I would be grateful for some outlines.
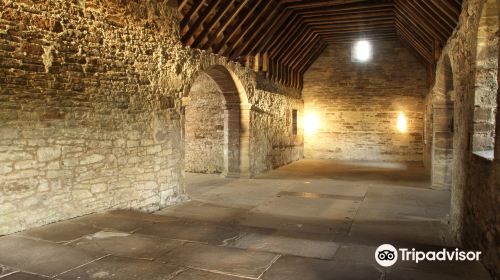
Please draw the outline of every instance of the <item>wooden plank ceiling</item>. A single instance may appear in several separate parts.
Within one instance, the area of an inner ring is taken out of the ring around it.
[[[182,41],[185,45],[209,51],[226,56],[233,60],[242,62],[256,71],[265,73],[268,78],[288,86],[301,88],[303,74],[317,58],[328,44],[337,43],[348,43],[358,39],[381,40],[400,39],[420,60],[427,67],[431,81],[440,51],[456,26],[461,9],[461,0],[236,0],[179,0],[179,9],[181,17],[180,26]]]

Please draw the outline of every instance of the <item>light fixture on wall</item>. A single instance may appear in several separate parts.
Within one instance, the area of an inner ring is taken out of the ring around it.
[[[407,121],[407,119],[404,113],[403,112],[399,112],[397,120],[397,127],[398,131],[402,133],[406,133],[408,128]]]
[[[372,59],[372,46],[370,42],[366,40],[361,40],[356,42],[355,42],[352,49],[352,60],[355,62],[366,62]]]
[[[319,119],[316,114],[312,113],[307,113],[304,117],[303,122],[304,132],[306,135],[310,135],[314,134],[318,130],[320,126],[320,122]]]

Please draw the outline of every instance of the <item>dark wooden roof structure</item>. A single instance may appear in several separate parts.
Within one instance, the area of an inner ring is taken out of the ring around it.
[[[209,51],[226,56],[233,60],[242,62],[256,71],[266,73],[268,78],[288,86],[301,88],[303,74],[317,58],[329,43],[348,43],[361,38],[371,40],[400,39],[429,70],[429,77],[432,81],[436,62],[439,57],[441,49],[456,27],[461,9],[461,0],[179,0],[178,8],[182,17],[180,21],[181,38],[184,45]]]

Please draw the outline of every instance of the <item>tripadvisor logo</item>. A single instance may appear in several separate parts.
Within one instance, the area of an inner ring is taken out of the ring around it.
[[[401,248],[397,249],[393,246],[389,244],[383,244],[378,247],[375,252],[375,259],[380,266],[389,267],[395,264],[398,260],[418,263],[422,261],[479,261],[481,253],[480,251],[462,251],[457,248],[453,250],[444,249],[437,251],[418,251],[414,249]]]
[[[375,254],[375,259],[379,265],[383,266],[384,267],[388,267],[393,265],[397,262],[398,258],[398,253],[395,247],[389,244],[383,244],[376,249]]]

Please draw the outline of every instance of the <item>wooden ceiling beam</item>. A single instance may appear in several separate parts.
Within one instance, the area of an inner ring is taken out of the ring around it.
[[[297,29],[306,27],[304,26],[306,25],[300,24],[300,20],[298,16],[297,15],[293,15],[286,25],[284,27],[280,32],[270,43],[266,49],[269,53],[270,57],[274,57],[277,48],[280,48],[284,41],[288,39],[289,37],[293,35],[293,33],[297,31]]]
[[[290,62],[290,66],[294,68],[298,68],[300,65],[300,61],[302,61],[307,55],[311,53],[318,44],[322,44],[324,42],[319,36],[315,35],[309,43],[309,44],[305,46],[302,50],[298,51],[292,58]]]
[[[354,1],[350,3],[345,3],[336,5],[331,3],[333,1],[324,1],[328,3],[321,5],[313,5],[308,2],[310,1],[303,1],[307,3],[299,7],[293,6],[285,6],[288,8],[294,10],[294,11],[303,15],[306,14],[312,14],[328,12],[332,11],[337,12],[341,12],[357,10],[368,10],[373,8],[390,7],[394,4],[390,3],[372,3],[365,1]]]
[[[309,25],[311,29],[319,31],[325,31],[323,30],[333,31],[344,28],[359,28],[374,27],[391,25],[394,26],[394,18],[389,20],[374,21],[368,22],[360,22],[344,23],[338,24],[316,25]]]
[[[295,25],[290,30],[290,32],[285,33],[284,39],[280,41],[277,45],[269,50],[269,55],[272,57],[278,57],[286,52],[293,45],[299,42],[301,37],[306,33],[310,31],[310,30],[306,25],[302,24],[300,24],[300,19],[299,21],[298,19],[299,23]]]
[[[301,60],[300,60],[298,65],[297,70],[300,73],[304,73],[308,69],[310,65],[312,65],[326,48],[328,45],[328,43],[323,41],[318,44]]]
[[[451,31],[455,28],[454,19],[448,17],[448,15],[441,9],[431,1],[423,1],[420,3],[416,3],[421,6],[422,6],[423,9],[427,10],[432,14],[432,18],[439,18],[445,26],[446,30],[451,30]]]
[[[202,7],[206,0],[194,0],[193,4],[186,15],[184,17],[180,22],[180,30],[182,34],[184,31],[184,30],[194,14],[197,14]],[[188,1],[186,0],[185,0],[186,2]]]
[[[366,0],[346,0],[338,1],[321,0],[297,1],[293,1],[281,0],[282,3],[289,9],[300,9],[317,8],[332,7],[349,4],[359,3],[366,2]]]
[[[188,4],[189,1],[187,0],[180,0],[178,4],[178,8],[177,6],[178,11],[182,11],[184,7]]]
[[[355,21],[364,20],[368,20],[380,18],[394,17],[394,13],[391,9],[390,11],[376,12],[366,12],[352,15],[338,16],[332,17],[328,16],[322,17],[317,17],[311,18],[303,17],[303,22],[308,23],[313,23],[327,21],[336,22]]]
[[[398,12],[396,15],[396,20],[399,20],[403,22],[406,22],[408,26],[409,26],[417,32],[419,32],[419,35],[426,38],[429,43],[433,41],[434,37],[440,40],[443,38],[443,34],[439,33],[436,29],[427,23],[422,21],[421,17],[413,12],[411,7],[407,7],[397,2],[398,8]]]
[[[288,10],[284,10],[282,14],[281,13],[282,17],[278,20],[277,19],[278,24],[275,24],[275,30],[270,32],[269,35],[265,37],[263,42],[258,45],[258,51],[260,52],[265,51],[269,51],[271,48],[276,42],[276,40],[282,36],[289,25],[292,21],[297,20],[297,14],[292,14],[292,12]]]
[[[369,18],[362,18],[354,20],[337,20],[331,19],[333,20],[327,20],[319,22],[314,23],[310,22],[305,23],[311,26],[326,25],[327,25],[348,24],[368,24],[372,22],[386,21],[387,22],[393,22],[394,18],[394,16],[383,16],[385,17]]]
[[[397,14],[396,15],[396,21],[400,21],[405,23],[409,28],[410,26],[409,30],[414,29],[414,32],[418,32],[419,36],[420,36],[426,40],[424,41],[429,44],[434,40],[432,39],[441,36],[433,30],[428,28],[427,26],[421,26],[416,18],[410,13],[406,11],[406,8],[401,7]]]
[[[292,11],[281,9],[279,16],[276,19],[272,21],[271,25],[262,36],[260,36],[256,42],[250,45],[253,47],[247,51],[250,53],[258,52],[256,53],[267,51],[266,46],[270,42],[272,38],[276,37],[276,35],[284,24],[286,20],[290,17]]]
[[[221,36],[231,23],[234,23],[235,20],[239,14],[243,9],[251,0],[243,0],[239,5],[236,9],[236,10],[231,13],[231,16],[227,17],[212,34],[209,35],[207,40],[201,48],[202,49],[207,49],[212,50],[212,46],[215,44],[215,40]]]
[[[393,39],[397,38],[397,34],[398,33],[394,32],[393,33],[389,33],[371,34],[367,36],[363,36],[363,37],[356,35],[347,36],[339,37],[325,37],[322,39],[326,42],[331,43],[338,43],[342,42],[347,43],[351,43],[358,40],[362,39],[364,40],[375,41],[383,39]]]
[[[303,41],[291,50],[286,53],[285,54],[282,58],[278,58],[284,63],[288,65],[293,66],[293,62],[300,56],[300,54],[310,51],[311,47],[313,46],[320,41],[320,38],[318,34],[313,32],[309,30],[309,34],[303,40]]]
[[[241,50],[236,47],[241,44],[244,39],[246,34],[258,23],[262,24],[262,18],[265,17],[266,12],[274,5],[271,4],[275,4],[275,0],[266,0],[265,3],[264,7],[262,7],[257,15],[251,22],[250,25],[245,28],[239,35],[237,40],[233,43],[232,48],[224,51],[222,55],[227,56],[233,59],[235,59],[240,56]]]
[[[270,23],[274,21],[275,21],[275,17],[277,13],[281,10],[279,4],[276,4],[269,15],[265,15],[264,17],[264,21],[260,24],[258,25],[256,29],[251,32],[249,37],[243,40],[247,42],[244,42],[242,46],[238,51],[238,53],[234,56],[238,56],[241,54],[249,54],[248,49],[253,44],[255,39],[258,38],[265,36],[266,32],[265,28],[272,24]]]
[[[220,50],[224,48],[228,48],[227,43],[231,41],[230,40],[234,38],[234,37],[237,33],[245,24],[246,23],[251,20],[252,15],[258,11],[258,9],[266,0],[256,0],[256,1],[250,10],[246,13],[244,17],[238,21],[238,24],[236,24],[230,33],[223,37],[223,39],[218,45],[213,48],[214,53],[219,53]]]
[[[462,5],[462,1],[446,0],[441,0],[439,1],[432,1],[437,5],[442,6],[442,8],[446,10],[453,18],[458,18],[460,15],[460,13]]]
[[[207,18],[210,13],[213,12],[214,7],[215,7],[223,0],[211,0],[207,6],[205,8],[199,15],[197,19],[184,35],[182,37],[182,42],[191,46],[191,44],[189,44],[189,42],[194,34]]]
[[[397,20],[396,23],[396,29],[400,31],[402,27],[404,32],[408,33],[412,39],[414,39],[415,43],[419,45],[426,52],[430,53],[432,49],[432,47],[433,41],[426,41],[424,37],[421,36],[421,34],[411,29],[411,24],[403,20]]]
[[[278,52],[275,57],[279,62],[280,60],[283,64],[287,65],[287,61],[284,59],[293,53],[298,49],[304,46],[314,35],[314,33],[309,29],[304,27],[304,31],[299,35],[294,38],[291,39],[289,43],[284,45],[285,47],[282,51]]]
[[[365,39],[372,42],[387,41],[393,41],[398,39],[399,38],[396,32],[395,34],[389,35],[383,35],[375,36]],[[350,38],[346,38],[344,39],[325,39],[325,41],[329,44],[351,44],[357,40],[358,40],[358,38],[354,38],[348,39]]]
[[[446,27],[444,27],[439,19],[434,17],[434,21],[430,23],[429,19],[433,18],[431,14],[425,9],[418,5],[417,4],[418,0],[413,3],[413,1],[409,1],[405,3],[413,9],[414,13],[419,20],[426,26],[430,29],[431,29],[436,33],[440,34],[440,36],[435,38],[441,39],[439,40],[444,41],[445,41],[448,36],[448,31]]]
[[[417,51],[418,51],[423,58],[430,64],[433,63],[433,60],[431,51],[430,51],[424,47],[419,43],[418,44],[418,39],[414,37],[414,34],[403,25],[398,22],[396,24],[399,33],[401,37]]]
[[[315,26],[310,28],[315,32],[322,33],[335,32],[333,33],[344,31],[350,31],[354,30],[355,31],[372,30],[376,30],[379,28],[395,28],[394,22],[387,22],[383,23],[368,25],[346,25],[335,27],[317,27]]]
[[[381,11],[394,10],[394,4],[386,5],[371,5],[353,6],[344,8],[324,9],[312,11],[308,12],[309,11],[294,11],[299,14],[304,18],[311,17],[332,16],[352,14],[357,14],[362,13],[366,11]]]
[[[334,32],[330,32],[320,33],[320,36],[326,40],[329,38],[334,38],[332,39],[341,38],[350,38],[367,39],[369,36],[374,35],[385,35],[389,34],[392,35],[396,34],[396,31],[394,27],[388,27],[390,28],[373,30],[369,32],[363,31],[354,31]]]
[[[214,9],[216,10],[214,15],[206,25],[201,26],[202,30],[196,37],[192,44],[191,43],[191,47],[196,48],[197,48],[202,41],[209,38],[206,37],[208,33],[212,31],[213,32],[214,25],[219,22],[222,17],[226,14],[231,7],[235,4],[236,0],[225,0],[218,6]]]

